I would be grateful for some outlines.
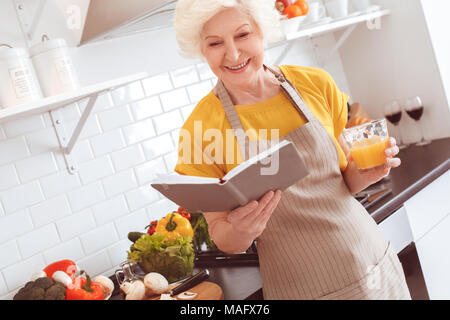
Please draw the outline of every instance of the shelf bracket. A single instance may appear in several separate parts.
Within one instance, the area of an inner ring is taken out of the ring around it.
[[[33,41],[34,37],[38,23],[39,23],[44,10],[45,5],[47,0],[39,0],[32,2],[24,0],[15,0],[14,3],[16,12],[22,32],[24,36],[28,41]],[[30,7],[34,5],[34,11],[32,14]]]
[[[289,41],[289,42],[285,47],[281,53],[276,60],[275,59],[274,65],[279,65],[289,52],[292,48],[294,44],[294,41]]]
[[[332,49],[329,52],[325,59],[322,60],[321,65],[323,67],[325,67],[328,62],[339,49],[347,39],[357,26],[359,24],[353,24],[346,28],[346,30],[336,42]]]
[[[90,96],[87,104],[76,127],[73,132],[71,137],[69,139],[62,117],[61,113],[61,109],[49,111],[53,125],[55,129],[58,140],[64,157],[67,168],[70,174],[75,174],[77,171],[77,166],[71,154],[73,148],[81,133],[83,128],[85,125],[88,118],[91,113],[97,99],[99,93],[95,93]]]

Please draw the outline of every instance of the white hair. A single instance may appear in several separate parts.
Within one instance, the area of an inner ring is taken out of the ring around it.
[[[200,46],[201,39],[200,35],[205,23],[222,10],[233,7],[241,9],[253,19],[262,33],[264,46],[272,42],[279,40],[281,36],[280,21],[281,16],[275,7],[275,1],[271,0],[179,0],[177,3],[174,20],[174,25],[176,33],[176,38],[183,57],[196,58],[202,57]]]

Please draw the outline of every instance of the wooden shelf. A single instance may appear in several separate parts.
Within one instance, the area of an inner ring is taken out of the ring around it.
[[[58,109],[79,101],[102,93],[106,91],[111,90],[148,77],[148,73],[140,73],[92,85],[70,92],[68,92],[53,96],[41,99],[37,101],[4,109],[0,108],[0,123],[2,123],[42,113]]]

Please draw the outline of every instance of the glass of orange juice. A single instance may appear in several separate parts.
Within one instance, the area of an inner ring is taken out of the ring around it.
[[[346,129],[343,132],[344,138],[348,146],[353,160],[360,170],[367,170],[384,164],[386,159],[385,150],[389,144],[389,137],[387,128],[387,124],[385,118],[380,120],[376,120],[357,126]]]

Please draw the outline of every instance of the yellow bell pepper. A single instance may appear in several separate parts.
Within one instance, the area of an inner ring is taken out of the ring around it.
[[[185,218],[178,213],[174,212],[168,214],[163,218],[158,221],[155,231],[157,233],[164,234],[169,241],[177,238],[181,236],[190,236],[192,239],[194,233],[191,225],[188,219]]]

